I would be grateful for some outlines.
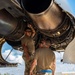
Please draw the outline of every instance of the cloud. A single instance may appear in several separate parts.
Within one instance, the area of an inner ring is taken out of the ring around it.
[[[55,52],[56,58],[56,72],[68,72],[68,70],[72,72],[74,68],[74,65],[72,65],[64,64],[60,62],[60,58],[61,58],[63,53]],[[25,64],[23,58],[22,60],[22,56],[21,54],[20,56],[21,52],[17,54],[17,51],[15,55],[15,51],[12,51],[8,58],[7,57],[7,61],[8,61],[12,63],[15,63],[13,62],[18,63],[19,63],[17,68],[20,67],[18,68],[22,68],[23,71],[25,68]],[[2,54],[5,59],[8,54],[9,54],[10,50],[5,50],[4,54],[3,52]],[[18,50],[18,52],[19,52],[19,51]],[[70,69],[70,67],[71,67],[71,68]],[[75,71],[75,70],[74,69],[74,71]]]
[[[56,60],[61,60],[63,57],[64,52],[55,52]]]
[[[20,64],[23,64],[24,62],[22,58],[22,52],[19,51],[14,51],[14,50],[10,53],[10,50],[5,50],[5,52],[2,53],[3,58],[6,59],[6,61],[10,62],[10,63],[20,63]],[[10,56],[9,53],[10,53]],[[9,55],[9,56],[8,56]],[[7,57],[8,57],[8,58]],[[7,59],[6,58],[7,58]]]

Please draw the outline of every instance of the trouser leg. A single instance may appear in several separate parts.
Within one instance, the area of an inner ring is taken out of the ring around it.
[[[31,67],[32,61],[28,61],[30,62],[25,63],[25,70],[24,75],[29,75],[29,72]],[[36,75],[36,67],[33,72],[33,75]]]
[[[24,75],[29,75],[30,68],[28,69],[29,68],[25,69]],[[34,69],[33,74],[34,75],[36,75],[36,69]]]

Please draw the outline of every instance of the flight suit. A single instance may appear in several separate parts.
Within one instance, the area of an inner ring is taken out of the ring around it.
[[[23,46],[24,44],[27,48],[28,53],[30,58],[29,59],[28,61],[25,54],[25,52],[23,52],[23,56],[22,56],[25,62],[25,75],[29,75],[30,68],[34,57],[35,47],[33,39],[30,37],[28,37],[24,36],[26,37],[22,38],[21,42]],[[35,75],[35,74],[34,73],[34,75]]]

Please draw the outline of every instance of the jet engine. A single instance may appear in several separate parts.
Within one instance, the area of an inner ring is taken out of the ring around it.
[[[38,0],[37,1],[33,0],[19,0],[21,7],[23,10],[23,11],[27,12],[31,19],[32,19],[35,26],[38,30],[39,31],[41,36],[42,36],[41,39],[44,38],[45,38],[49,39],[53,48],[55,48],[55,50],[60,49],[65,49],[66,46],[72,41],[74,37],[75,23],[75,18],[69,13],[63,10],[58,4],[53,1],[55,0],[40,0],[42,1]],[[39,36],[38,38],[40,39]]]
[[[21,46],[21,40],[24,35],[24,32],[26,28],[28,23],[30,23],[33,27],[36,32],[36,33],[33,39],[34,39],[35,43],[35,48],[38,48],[38,45],[42,39],[46,38],[47,39],[50,41],[52,50],[56,50],[57,51],[59,49],[65,49],[68,44],[72,41],[75,35],[75,18],[70,13],[65,11],[53,0],[1,0],[0,3],[0,39],[2,39],[5,41],[0,42],[0,63],[3,64],[1,63],[6,64],[10,64],[4,60],[1,53],[1,48],[4,42],[6,42],[10,45],[15,49],[17,50],[21,50],[21,51],[23,50]]]
[[[35,40],[35,47],[38,48],[38,45],[40,41],[42,38],[46,38],[51,42],[51,46],[53,49],[54,50],[67,48],[65,47],[72,41],[74,37],[75,25],[75,19],[70,13],[65,11],[55,2],[53,1],[55,0],[36,0],[38,1],[32,0],[3,0],[1,1],[0,2],[0,37],[5,39],[6,42],[14,48],[17,49],[21,48],[21,41],[20,43],[22,36],[23,38],[24,32],[25,28],[26,30],[27,24],[27,23],[31,23],[31,24],[36,32],[36,33],[33,39]]]

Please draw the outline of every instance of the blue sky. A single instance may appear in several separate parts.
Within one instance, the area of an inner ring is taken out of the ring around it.
[[[22,63],[23,61],[22,56],[23,52],[16,50],[13,49],[13,51],[12,48],[8,43],[7,45],[6,41],[3,45],[2,50],[2,55],[4,59],[5,59],[10,62],[15,62]],[[9,56],[7,59],[6,58],[8,55],[9,55]],[[11,53],[10,52],[12,49],[12,52]],[[11,54],[10,55],[9,54],[9,53]]]
[[[73,14],[74,17],[75,15],[75,0],[54,0],[59,4],[60,4],[61,7],[66,11],[71,12],[69,13]],[[8,61],[13,62],[17,62],[23,64],[21,63],[25,63],[24,62],[22,58],[22,53],[24,53],[19,51],[13,50],[9,56],[7,60]],[[13,47],[9,46],[6,42],[3,46],[2,50],[2,54],[4,58],[6,58],[12,48]],[[61,55],[58,53],[56,54],[57,56],[57,61],[59,61],[58,59],[63,58],[59,56]],[[62,65],[63,69],[64,67]],[[61,66],[59,66],[60,67],[61,69]],[[59,63],[61,62],[57,62]],[[61,65],[62,64],[60,64],[60,65]],[[72,66],[72,65],[71,64],[71,66]]]
[[[67,0],[69,5],[71,9],[72,14],[75,16],[75,0]]]
[[[75,15],[75,0],[54,0],[59,4],[60,4],[61,7],[66,11],[71,12],[69,13],[73,14],[74,17]]]

